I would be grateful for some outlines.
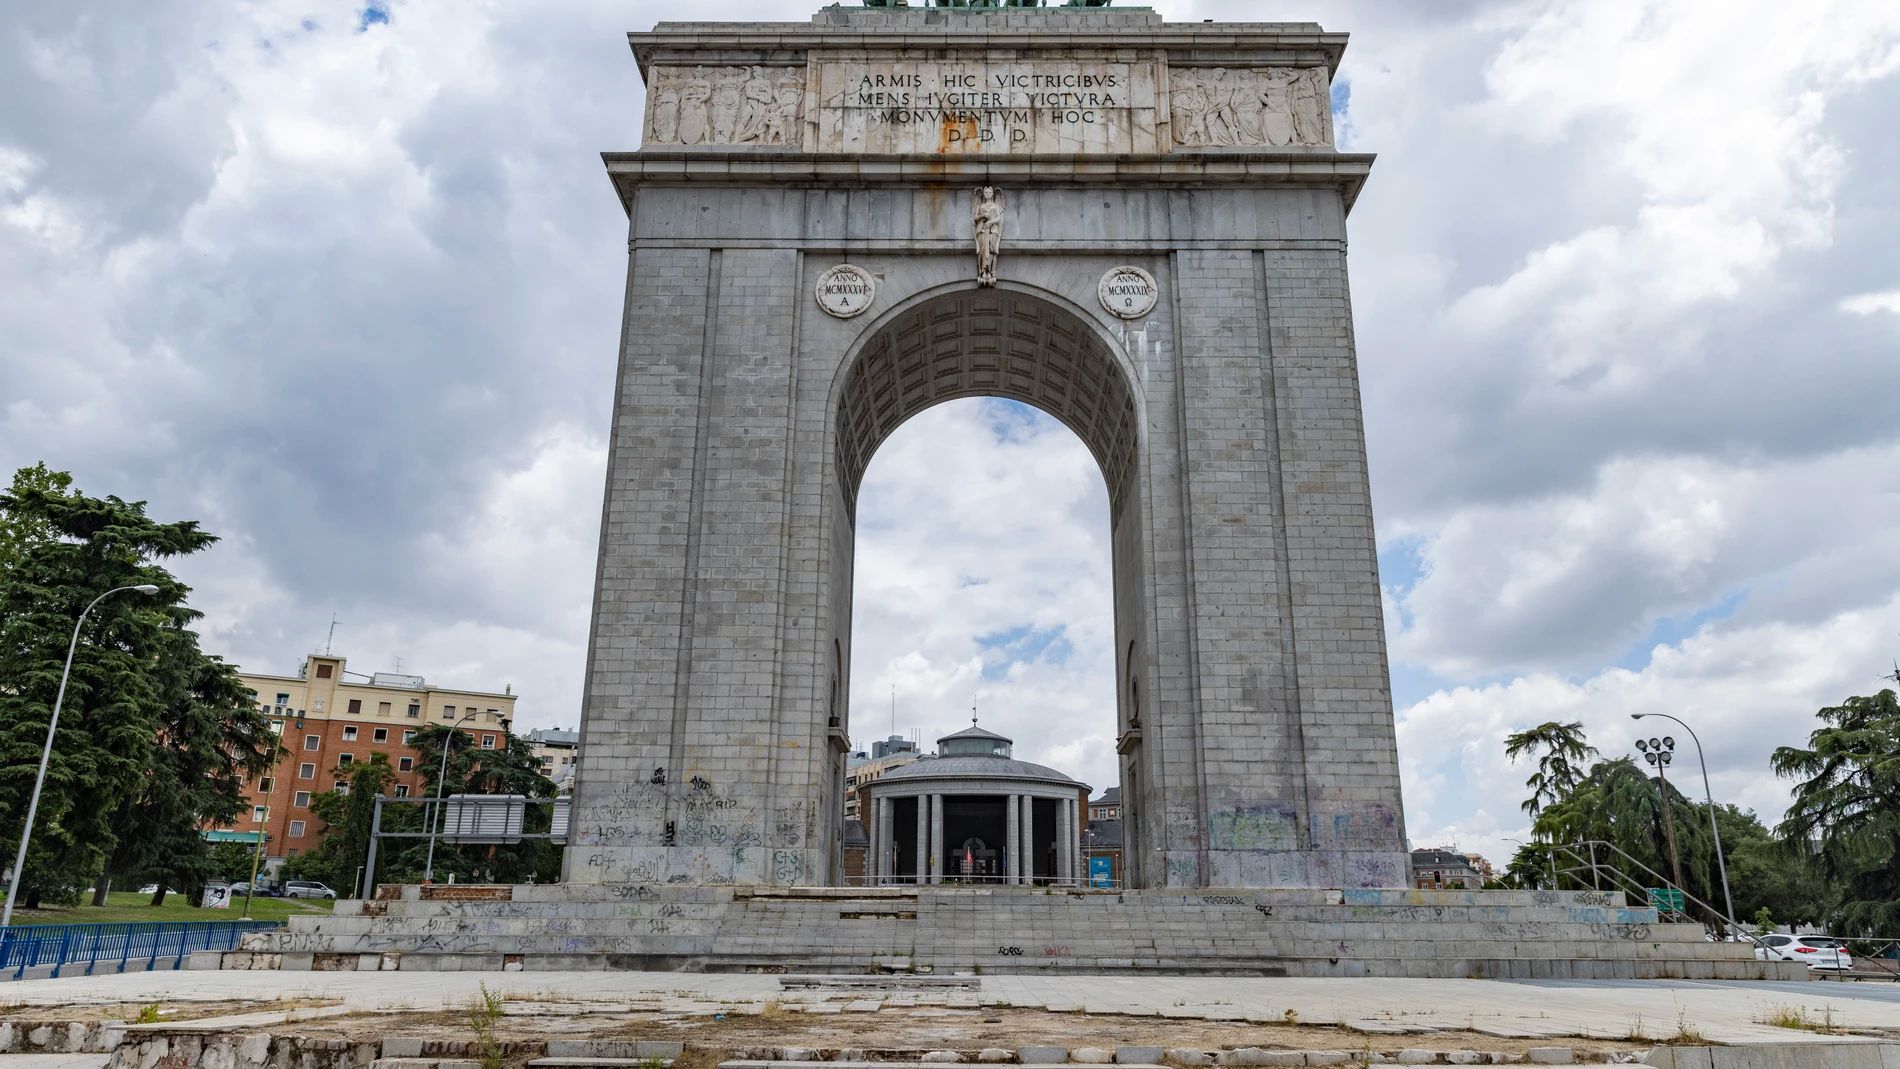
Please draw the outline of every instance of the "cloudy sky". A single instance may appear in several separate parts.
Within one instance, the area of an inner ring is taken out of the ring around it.
[[[1893,432],[1900,364],[1900,6],[1862,0],[1536,3],[1155,2],[1169,18],[1310,18],[1353,34],[1335,97],[1342,146],[1380,156],[1351,220],[1353,284],[1409,823],[1418,845],[1452,842],[1502,857],[1524,826],[1501,735],[1547,718],[1582,719],[1606,753],[1628,751],[1631,711],[1675,711],[1702,729],[1718,795],[1778,816],[1785,793],[1763,764],[1771,747],[1804,738],[1815,706],[1876,688],[1900,649],[1900,437]],[[338,623],[336,645],[359,670],[396,668],[465,686],[517,688],[525,727],[576,723],[624,262],[624,221],[596,153],[637,147],[641,87],[621,35],[681,11],[647,2],[25,0],[0,18],[0,466],[44,461],[75,472],[84,490],[147,500],[160,518],[198,517],[225,541],[181,569],[207,613],[208,644],[249,668],[288,671]],[[970,400],[925,412],[879,451],[862,499],[852,726],[863,743],[896,725],[929,736],[957,727],[973,701],[1029,755],[1103,786],[1113,782],[1109,576],[1101,476],[1069,432],[1026,409]],[[812,4],[733,0],[720,17],[806,19]]]

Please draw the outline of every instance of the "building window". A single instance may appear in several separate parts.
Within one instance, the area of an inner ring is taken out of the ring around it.
[[[318,679],[325,679],[332,678],[333,670],[333,665],[326,663],[318,663],[316,675]]]
[[[258,787],[259,792],[268,793],[273,789],[274,782],[272,777],[267,776],[259,778]]]
[[[301,820],[294,820],[289,823],[288,832],[288,836],[292,838],[300,838],[304,836],[306,827],[306,822]]]
[[[252,821],[255,823],[261,823],[266,817],[267,807],[261,805],[253,806],[252,813]]]
[[[388,729],[384,728],[377,728],[373,730],[373,741],[378,742],[386,742],[388,739]]]
[[[346,725],[343,730],[343,741],[355,741],[357,738],[357,727],[354,725]]]
[[[418,718],[421,712],[419,704],[412,703],[407,706],[406,713],[407,717],[412,718]]]
[[[495,748],[495,736],[485,733],[482,737],[482,748],[491,750]]]
[[[335,792],[340,796],[347,796],[349,793],[349,785],[346,781],[338,780],[334,785]]]
[[[299,791],[294,793],[293,802],[293,807],[308,808],[310,801],[310,792],[306,791]]]
[[[279,706],[285,706],[289,704],[290,700],[290,696],[288,693],[280,692],[275,695],[275,704]]]
[[[315,751],[319,749],[320,745],[320,736],[316,735],[306,735],[304,742],[304,749],[307,751]]]
[[[362,711],[362,701],[359,699],[350,699],[348,703],[347,712],[351,714],[360,714]]]
[[[315,765],[312,763],[304,763],[299,765],[298,779],[310,779],[314,778],[315,772]]]
[[[405,784],[399,784],[394,787],[394,796],[398,798],[406,798],[410,796],[410,787]]]
[[[337,762],[337,767],[347,767],[353,764],[353,754],[347,753],[342,753],[338,755]]]
[[[455,706],[449,705],[444,707],[443,714],[445,718],[450,718],[455,716],[457,710]]]
[[[403,744],[411,744],[415,738],[416,730],[405,730],[402,737]]]

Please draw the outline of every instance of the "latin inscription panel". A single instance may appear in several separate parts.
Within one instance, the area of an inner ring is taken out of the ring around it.
[[[967,59],[905,61],[827,56],[817,65],[816,152],[955,154],[1066,153],[1149,153],[1166,150],[1157,137],[1157,62],[1153,60],[1115,61],[1095,58]]]

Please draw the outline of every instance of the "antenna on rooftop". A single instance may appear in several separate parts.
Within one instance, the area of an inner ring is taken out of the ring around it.
[[[334,635],[338,622],[336,614],[333,612],[329,627],[324,653],[327,656],[331,655],[333,645]]]
[[[895,685],[893,681],[891,686],[890,725],[890,734],[896,736],[895,725]],[[1900,671],[1900,666],[1897,666],[1897,671]]]

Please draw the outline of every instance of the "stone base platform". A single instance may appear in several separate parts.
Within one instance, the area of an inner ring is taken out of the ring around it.
[[[1510,979],[1807,979],[1799,965],[1756,961],[1748,945],[1708,942],[1700,925],[1661,923],[1654,909],[1630,906],[1615,892],[1336,890],[1305,889],[1086,891],[1015,887],[784,888],[664,885],[414,886],[383,886],[376,901],[340,901],[330,916],[291,918],[288,929],[247,936],[241,948],[199,961],[229,969],[342,970],[656,970],[701,972],[844,973],[905,972],[1045,973],[1138,971],[1185,974]]]

